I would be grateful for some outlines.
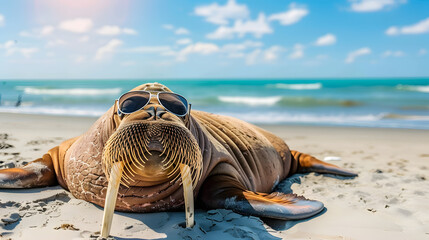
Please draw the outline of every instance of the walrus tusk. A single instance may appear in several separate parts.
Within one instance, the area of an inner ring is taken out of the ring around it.
[[[186,228],[192,228],[194,225],[194,203],[193,188],[192,184],[191,171],[188,165],[184,164],[180,164],[181,175],[184,194],[185,205],[186,219]]]
[[[116,203],[117,196],[124,166],[123,162],[115,162],[112,166],[105,201],[103,217],[101,231],[101,238],[107,238],[109,235],[112,223],[112,220]]]

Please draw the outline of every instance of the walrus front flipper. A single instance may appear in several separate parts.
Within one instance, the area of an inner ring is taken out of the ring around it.
[[[0,169],[0,188],[29,188],[49,186],[57,184],[54,168],[50,154],[45,154],[43,157],[31,162],[20,168]]]
[[[213,176],[204,183],[200,194],[200,198],[207,208],[225,208],[244,215],[249,215],[284,220],[294,220],[307,218],[317,214],[323,210],[324,206],[322,202],[307,199],[301,196],[297,196],[296,194],[287,194],[276,192],[270,194],[248,191],[236,180],[229,176],[219,175],[217,176]]]
[[[354,172],[343,169],[335,165],[327,163],[316,158],[310,155],[291,150],[291,154],[297,164],[298,162],[296,172],[306,173],[308,172],[312,172],[332,174],[349,177],[355,177],[359,175],[355,173]]]

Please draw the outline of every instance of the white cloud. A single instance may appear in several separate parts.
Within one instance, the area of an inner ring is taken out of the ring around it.
[[[230,19],[232,20],[243,19],[247,18],[249,15],[249,10],[245,4],[237,4],[235,0],[229,0],[224,6],[216,4],[218,3],[213,3],[209,5],[199,6],[195,8],[194,12],[196,15],[204,17],[206,21],[210,22],[215,24],[224,25],[228,24]]]
[[[96,60],[101,60],[105,58],[107,56],[113,53],[117,48],[123,44],[123,43],[121,40],[117,39],[111,39],[107,44],[103,46],[98,49],[94,58]]]
[[[17,48],[16,51],[22,54],[24,57],[29,58],[31,57],[31,55],[39,51],[39,49],[37,48]]]
[[[245,61],[246,65],[254,65],[258,59],[260,55],[262,52],[262,50],[258,49],[256,49],[250,53],[246,56],[246,60]]]
[[[417,23],[412,25],[406,26],[400,28],[393,26],[386,30],[386,34],[390,35],[407,34],[419,34],[428,33],[429,31],[429,18],[427,18]]]
[[[415,24],[407,26],[401,27],[392,26],[388,28],[385,32],[388,35],[410,34],[419,34],[428,33],[429,31],[429,18],[427,18]]]
[[[145,53],[163,53],[171,51],[171,48],[168,46],[140,46],[142,47],[138,47],[125,50],[128,52]]]
[[[107,25],[98,29],[96,32],[101,35],[119,35],[121,32],[121,28],[117,27],[119,26],[113,26]]]
[[[122,34],[135,35],[138,33],[133,29],[127,28],[123,28],[123,29],[118,26],[110,25],[106,25],[96,30],[97,34],[101,35],[105,35],[110,36]]]
[[[55,28],[54,27],[50,25],[46,25],[41,28],[37,28],[33,29],[29,32],[30,31],[21,31],[19,34],[20,36],[25,37],[30,37],[39,38],[44,37],[50,35],[54,32]]]
[[[400,51],[394,51],[389,50],[385,51],[382,55],[384,57],[400,57],[404,56],[404,52]]]
[[[229,39],[234,38],[237,34],[237,36],[242,37],[248,34],[253,34],[255,38],[260,38],[265,34],[269,34],[273,32],[273,31],[269,25],[267,20],[264,14],[260,13],[257,19],[253,21],[249,20],[244,21],[240,20],[235,21],[234,26],[231,27],[221,26],[213,33],[209,33],[206,37],[210,39]]]
[[[123,28],[122,31],[124,34],[133,35],[137,35],[137,31],[133,29],[129,28]]]
[[[233,27],[230,27],[220,26],[216,31],[208,34],[205,36],[209,39],[229,39],[234,38],[234,35],[235,31]]]
[[[188,38],[183,38],[185,39],[180,39],[176,41],[176,44],[181,45],[186,45],[192,43],[192,40]]]
[[[390,35],[396,35],[400,34],[400,29],[398,27],[392,26],[388,28],[385,32],[385,34]]]
[[[29,58],[35,53],[39,51],[39,49],[37,48],[11,48],[7,50],[6,55],[9,56],[14,54],[15,53],[19,53],[24,56],[24,57]]]
[[[83,33],[87,32],[93,27],[93,23],[91,19],[87,18],[74,18],[76,19],[72,19],[60,22],[58,28],[63,30],[68,31],[75,33]]]
[[[24,56],[24,57],[29,58],[35,53],[39,51],[39,49],[37,48],[23,48],[15,47],[16,43],[15,41],[10,40],[1,45],[0,43],[0,49],[5,49],[6,51],[6,56],[10,56],[16,54],[14,53],[19,53]]]
[[[170,55],[176,55],[178,61],[184,61],[186,60],[188,55],[193,54],[209,55],[220,51],[220,48],[216,45],[211,43],[207,43],[197,42],[197,43],[189,45],[177,53],[173,53]]]
[[[235,44],[228,44],[224,45],[221,49],[221,51],[226,53],[228,58],[240,58],[245,56],[245,53],[242,51],[244,51],[251,48],[258,48],[263,46],[263,44],[262,42],[250,41],[246,41],[241,43]]]
[[[46,45],[47,48],[52,47],[64,45],[68,44],[67,43],[67,42],[61,39],[57,39],[53,40],[49,40]]]
[[[229,52],[236,52],[245,50],[249,48],[261,47],[263,44],[262,42],[250,41],[244,41],[246,42],[235,44],[227,44],[222,47],[222,51]]]
[[[190,34],[190,31],[187,29],[183,27],[176,28],[172,25],[170,24],[165,24],[161,26],[164,27],[162,28],[173,31],[176,35],[185,35]]]
[[[282,25],[289,25],[294,24],[298,22],[310,12],[304,7],[297,6],[295,3],[291,3],[288,10],[284,12],[279,13],[270,15],[268,19],[271,21],[277,20]]]
[[[363,47],[363,48],[358,49],[354,51],[350,52],[345,60],[346,63],[350,63],[354,62],[357,57],[370,54],[371,53],[371,49],[367,47]]]
[[[331,45],[335,44],[337,40],[335,35],[329,33],[320,37],[316,40],[315,45],[320,46],[324,46]]]
[[[426,55],[427,54],[427,50],[423,48],[419,50],[418,54],[421,55]]]
[[[169,30],[173,30],[174,28],[174,26],[170,24],[166,24],[162,25],[163,28]]]
[[[407,26],[401,28],[401,33],[404,34],[417,34],[428,33],[429,31],[429,18],[427,18],[413,25]]]
[[[175,34],[180,35],[186,35],[190,33],[189,30],[186,29],[186,28],[180,27],[182,28],[179,28],[175,30]]]
[[[349,0],[350,3],[351,1],[351,10],[357,12],[373,12],[382,10],[396,5],[403,4],[407,2],[406,0]]]
[[[5,18],[1,13],[0,16],[0,27],[3,26],[4,26],[5,22]]]
[[[247,54],[240,53],[237,53],[237,57],[241,57],[245,56],[245,64],[248,65],[253,65],[259,62],[263,61],[268,62],[272,62],[277,59],[278,59],[280,52],[282,52],[286,50],[284,48],[280,46],[275,45],[263,50],[259,48],[254,50]],[[229,56],[230,58],[234,58],[234,54],[233,56]]]
[[[54,31],[54,27],[49,25],[47,26],[45,26],[41,29],[40,34],[43,36],[49,35]]]
[[[284,48],[280,46],[271,46],[271,47],[265,50],[264,53],[264,60],[269,61],[273,61],[277,59],[280,52],[284,51]]]
[[[4,44],[0,44],[0,48],[9,49],[13,46],[15,45],[15,41],[11,40],[8,41],[7,40]]]
[[[205,55],[206,55],[219,51],[219,47],[217,45],[210,43],[204,43],[198,42],[198,43],[188,46],[180,52],[186,54],[197,53]]]
[[[290,59],[296,59],[303,58],[304,56],[304,46],[301,44],[295,44],[293,48],[293,51],[289,56]]]

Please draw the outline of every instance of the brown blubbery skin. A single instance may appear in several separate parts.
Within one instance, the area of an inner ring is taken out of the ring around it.
[[[195,196],[198,196],[200,188],[208,177],[216,175],[225,175],[238,180],[246,190],[262,192],[270,192],[276,184],[287,176],[291,171],[292,161],[289,149],[283,140],[255,126],[234,118],[192,110],[189,122],[190,131],[197,141],[203,155],[203,172],[195,190]],[[76,197],[103,206],[108,183],[102,168],[102,157],[103,149],[108,139],[120,125],[132,119],[120,119],[116,112],[117,107],[113,106],[84,134],[75,140],[68,149],[63,148],[66,154],[60,154],[58,162],[62,163],[56,172],[59,183]],[[127,187],[120,185],[119,196],[116,209],[121,211],[144,212],[163,211],[177,208],[183,205],[183,192],[178,180],[174,183],[167,182],[157,186],[147,187]],[[133,90],[148,89],[145,84]],[[69,145],[69,142],[61,145]]]
[[[217,175],[227,175],[239,180],[247,190],[262,192],[270,192],[276,183],[283,179],[289,174],[291,159],[287,145],[280,139],[258,128],[239,120],[198,111],[192,111],[192,126],[191,130],[195,135],[203,154],[203,173],[195,192],[197,197],[201,185],[208,176]],[[108,134],[103,133],[103,127],[108,123],[103,115],[87,133],[82,136],[68,149],[64,159],[64,186],[76,197],[103,206],[108,183],[101,166],[103,147],[108,138]],[[121,185],[116,210],[141,212],[162,211],[180,207],[183,203],[183,192],[178,182],[172,186],[168,183],[153,187],[126,187]]]
[[[103,206],[108,184],[106,174],[110,171],[109,166],[116,161],[123,161],[131,156],[145,154],[140,143],[133,146],[133,141],[152,138],[155,133],[170,132],[156,139],[180,141],[180,145],[169,142],[173,149],[167,155],[178,161],[192,160],[187,163],[193,172],[194,181],[194,193],[198,204],[210,208],[228,208],[244,214],[283,219],[299,219],[309,217],[323,210],[323,203],[306,199],[293,194],[271,193],[276,184],[295,172],[306,172],[313,171],[321,173],[328,173],[351,177],[357,176],[356,174],[319,160],[311,156],[295,151],[291,151],[282,139],[256,126],[234,118],[192,110],[190,115],[179,117],[165,110],[154,96],[145,108],[134,113],[118,116],[116,103],[83,135],[66,141],[51,150],[42,157],[22,168],[0,170],[0,188],[24,188],[45,186],[55,184],[54,171],[58,183],[78,198]],[[178,173],[170,179],[165,178],[160,168],[149,166],[141,170],[140,174],[132,175],[130,168],[138,172],[130,160],[125,166],[124,176],[133,176],[133,181],[129,182],[128,186],[120,185],[115,210],[134,212],[153,212],[171,210],[183,207],[184,203],[183,191]],[[142,85],[132,90],[146,90],[154,93],[162,91],[171,92],[166,86],[156,83]],[[181,162],[174,162],[177,166]]]

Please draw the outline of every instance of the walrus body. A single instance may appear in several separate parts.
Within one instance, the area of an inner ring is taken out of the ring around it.
[[[291,194],[271,193],[278,182],[295,173],[311,171],[349,176],[356,176],[356,174],[318,160],[311,156],[290,150],[282,139],[258,127],[234,118],[194,110],[184,118],[179,118],[162,110],[162,106],[152,99],[149,105],[137,112],[123,117],[118,116],[116,106],[111,107],[84,135],[66,141],[51,150],[41,158],[21,168],[0,170],[0,188],[24,188],[45,186],[59,184],[70,191],[75,197],[103,206],[108,185],[109,157],[111,155],[129,162],[135,161],[139,156],[144,154],[143,149],[150,154],[155,150],[165,152],[167,147],[164,142],[170,139],[180,138],[172,145],[173,151],[167,150],[167,157],[181,159],[192,158],[191,169],[193,166],[194,192],[198,204],[208,208],[227,208],[243,214],[282,219],[298,219],[308,217],[318,213],[324,208],[322,203]],[[166,177],[149,166],[152,160],[145,161],[145,170],[139,171],[133,164],[129,163],[128,171],[130,180],[120,186],[115,210],[134,212],[153,212],[171,210],[183,207],[184,201],[180,177]],[[156,83],[142,85],[134,89],[154,92],[171,91],[164,86]]]

